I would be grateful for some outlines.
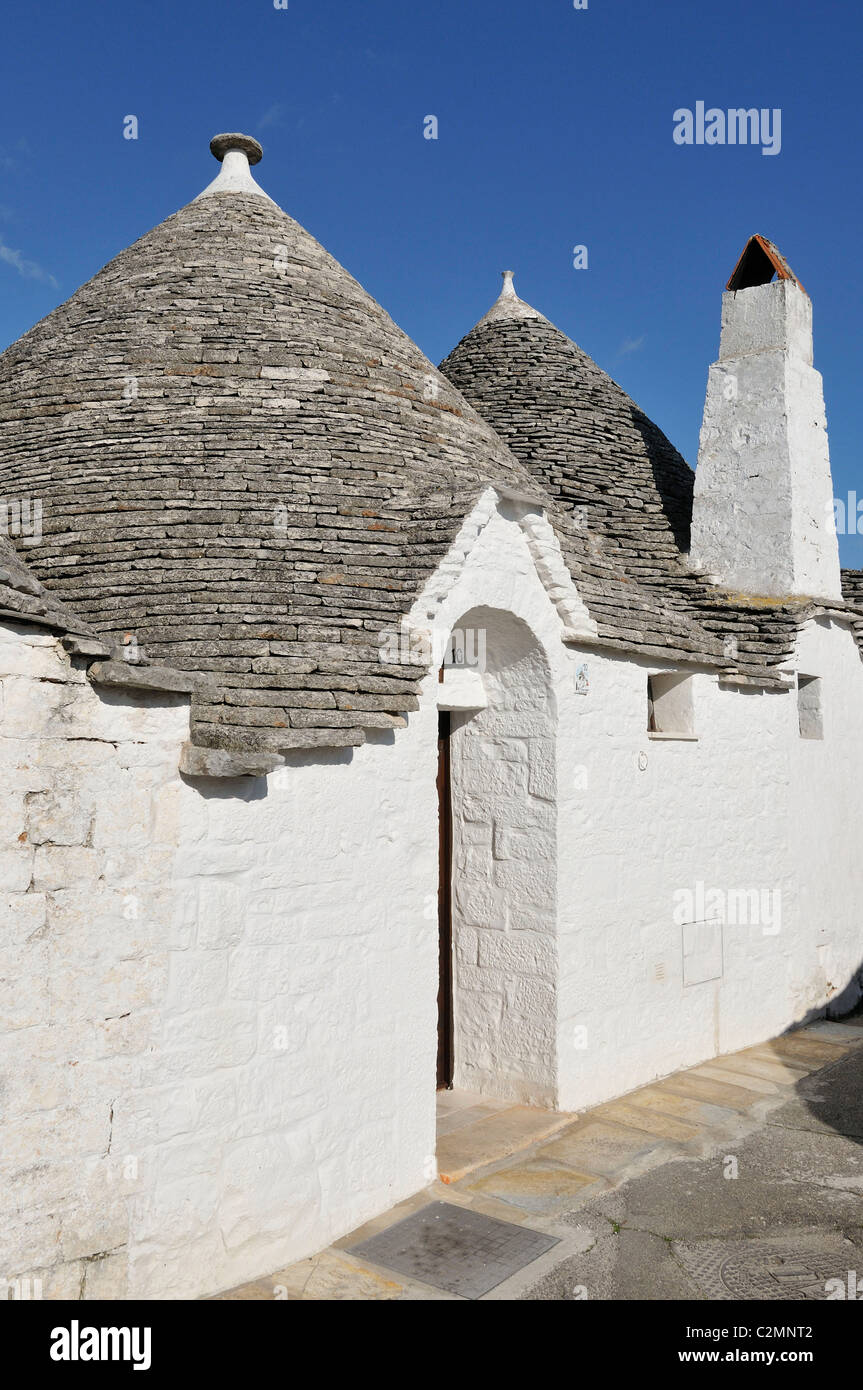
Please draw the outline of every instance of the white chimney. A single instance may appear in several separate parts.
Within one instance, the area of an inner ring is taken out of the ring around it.
[[[775,247],[762,237],[752,237],[723,295],[720,353],[709,374],[694,491],[691,551],[693,564],[723,586],[755,596],[778,598],[796,596],[841,599],[839,557],[833,517],[833,493],[821,376],[813,367],[811,300]]]

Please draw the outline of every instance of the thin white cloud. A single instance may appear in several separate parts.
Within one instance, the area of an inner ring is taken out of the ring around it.
[[[258,121],[258,128],[262,129],[272,125],[277,125],[282,123],[281,119],[285,111],[284,103],[274,102]]]
[[[619,350],[619,356],[629,355],[640,350],[645,341],[645,334],[635,339],[625,339]]]
[[[14,268],[22,278],[35,280],[47,283],[57,288],[58,283],[54,276],[48,272],[36,262],[29,260],[23,256],[21,252],[9,247],[0,238],[0,262],[4,262]]]

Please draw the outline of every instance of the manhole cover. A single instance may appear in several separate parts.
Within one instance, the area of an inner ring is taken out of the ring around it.
[[[469,1299],[478,1299],[558,1243],[557,1239],[534,1230],[488,1217],[446,1202],[434,1202],[396,1223],[379,1234],[348,1248],[353,1255],[364,1258],[400,1274]]]
[[[709,1298],[717,1300],[762,1300],[791,1301],[826,1299],[826,1281],[835,1278],[846,1279],[849,1259],[855,1259],[851,1248],[841,1251],[782,1242],[706,1242],[695,1245],[675,1243],[674,1249],[687,1270]]]

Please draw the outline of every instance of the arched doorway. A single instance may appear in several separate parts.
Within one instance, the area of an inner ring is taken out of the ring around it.
[[[453,629],[481,669],[485,708],[448,713],[441,721],[441,961],[440,1028],[445,1029],[451,1012],[453,1083],[460,1088],[512,1101],[553,1106],[556,1098],[557,940],[557,892],[555,714],[550,671],[545,653],[526,623],[510,613],[488,607],[468,611]],[[448,821],[451,826],[451,869],[446,867]],[[440,1058],[446,1055],[446,1040],[442,1039]]]

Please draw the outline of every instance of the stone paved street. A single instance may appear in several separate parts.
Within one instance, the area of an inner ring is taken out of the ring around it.
[[[762,1045],[694,1067],[579,1116],[561,1116],[450,1093],[443,1100],[438,1164],[445,1178],[315,1257],[221,1296],[230,1299],[347,1300],[431,1300],[463,1297],[417,1278],[352,1253],[352,1248],[386,1232],[389,1238],[370,1247],[378,1253],[400,1247],[395,1224],[422,1210],[430,1227],[436,1201],[452,1204],[491,1220],[475,1223],[502,1261],[508,1247],[505,1223],[554,1238],[556,1244],[481,1295],[484,1300],[675,1299],[824,1299],[830,1278],[847,1285],[852,1270],[863,1280],[863,1014],[838,1023],[820,1022]],[[398,1257],[429,1279],[450,1278],[454,1260],[464,1262],[464,1287],[481,1286],[482,1251],[464,1234],[457,1250],[441,1248],[441,1237]],[[510,1242],[516,1264],[526,1243]],[[417,1225],[405,1225],[406,1240]]]

